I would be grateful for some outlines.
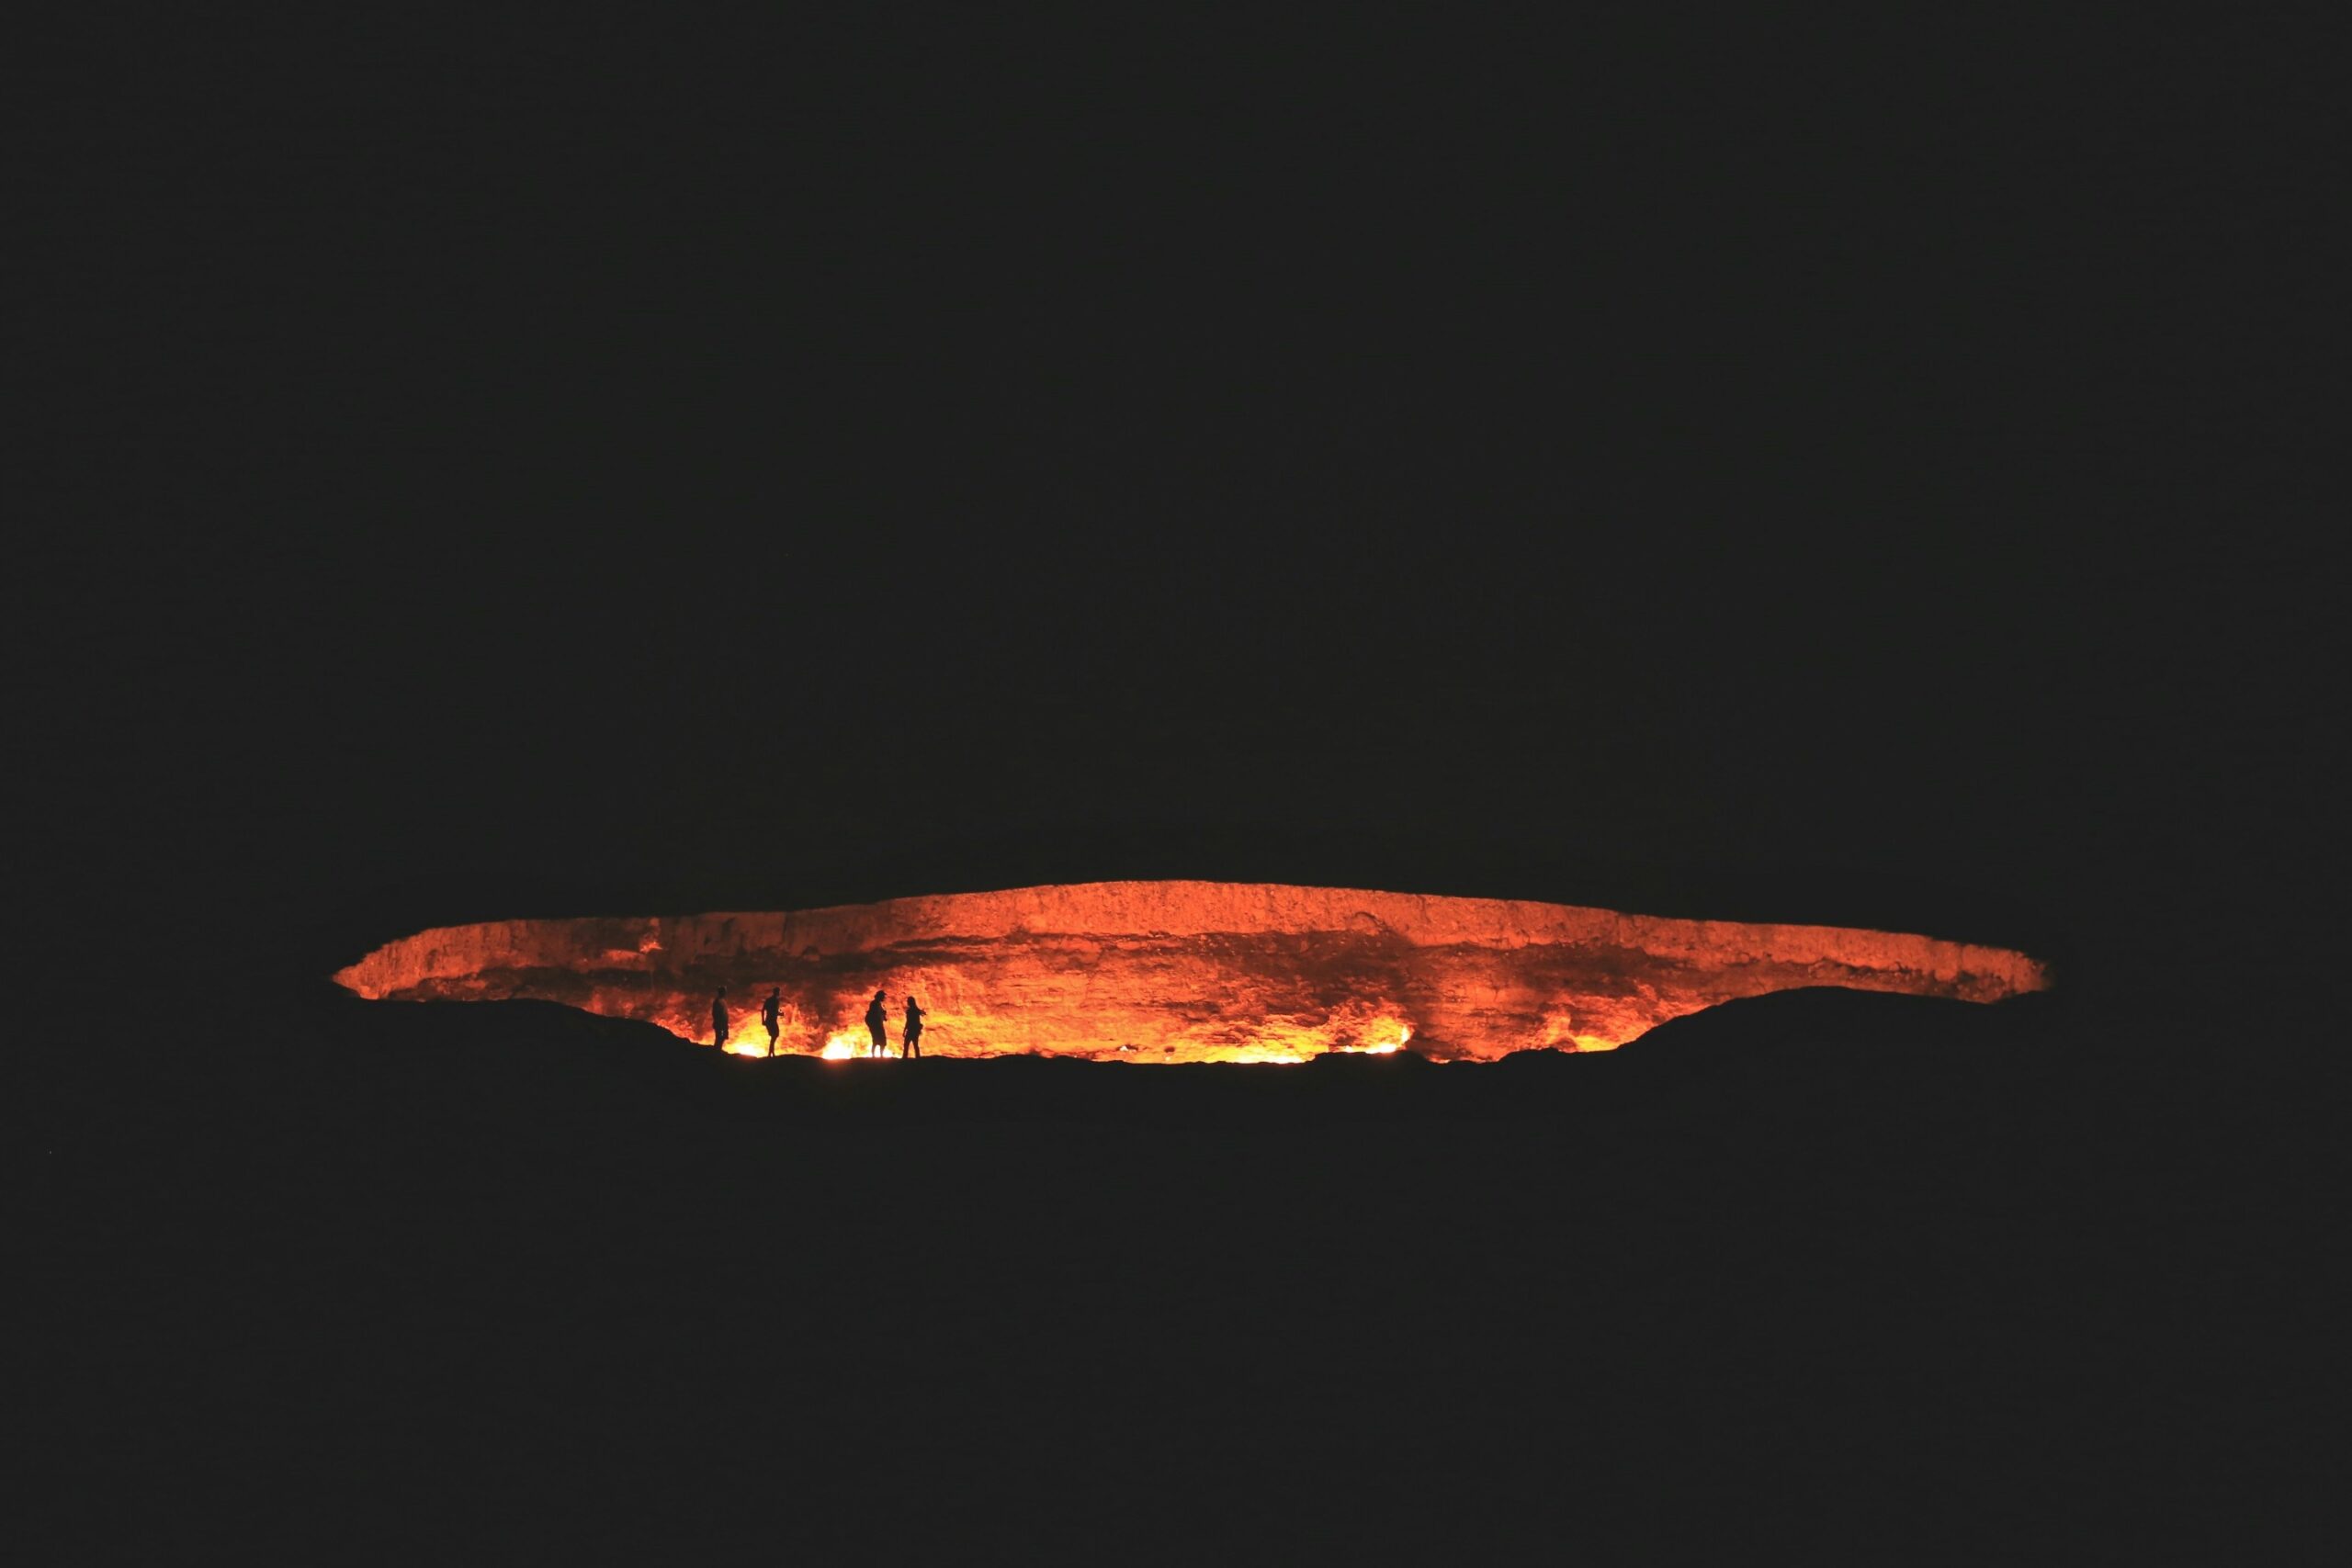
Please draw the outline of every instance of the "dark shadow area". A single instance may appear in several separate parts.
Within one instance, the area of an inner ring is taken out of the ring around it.
[[[215,1535],[299,1552],[362,1537],[386,1551],[574,1549],[673,1498],[676,1551],[810,1542],[859,1552],[984,1557],[1047,1541],[1114,1559],[1320,1546],[1476,1556],[1507,1543],[1651,1553],[1741,1530],[1842,1551],[1894,1551],[1928,1534],[1964,1556],[2030,1535],[2055,1553],[2087,1552],[2176,1497],[2187,1530],[2214,1524],[2161,1476],[2232,1485],[2295,1472],[2294,1379],[2321,1326],[2283,1322],[2260,1344],[2200,1332],[2278,1282],[2302,1219],[2243,1212],[2245,1140],[2179,1082],[2155,1089],[2119,1071],[2062,994],[1987,1007],[1834,991],[1784,992],[1681,1020],[1616,1053],[1449,1066],[1404,1054],[1282,1067],[1142,1067],[1031,1059],[826,1063],[726,1057],[651,1029],[542,1004],[366,1004],[321,985],[288,1018],[123,1049],[62,1103],[23,1249],[64,1399],[42,1411],[45,1449],[70,1467],[138,1477],[135,1514],[89,1500],[35,1556]],[[2280,1145],[2320,1143],[2317,1113],[2270,1129]]]

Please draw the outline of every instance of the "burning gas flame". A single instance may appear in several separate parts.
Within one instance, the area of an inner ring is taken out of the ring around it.
[[[916,996],[930,1019],[927,1056],[1033,1055],[1153,1063],[1297,1063],[1331,1053],[1392,1055],[1410,1049],[1433,1060],[1493,1060],[1519,1050],[1612,1050],[1664,1021],[1734,998],[1799,987],[1836,986],[1987,1002],[2047,987],[2045,966],[2023,953],[1915,935],[1848,928],[1684,919],[1542,903],[1256,884],[1127,882],[1043,886],[789,912],[500,921],[428,931],[389,943],[336,976],[361,997],[422,1000],[533,997],[650,1023],[707,1044],[711,999],[723,986],[733,999],[780,992],[775,1054],[847,1060],[875,1055],[860,1019],[877,987],[888,994],[890,1056],[901,1050],[905,998]],[[769,1041],[758,1013],[730,1014],[729,1055],[764,1057]]]

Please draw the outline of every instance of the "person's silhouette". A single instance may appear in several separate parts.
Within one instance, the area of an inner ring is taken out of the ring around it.
[[[718,990],[714,999],[711,1011],[714,1038],[714,1045],[722,1048],[727,1044],[729,1024],[729,1015],[725,1000],[726,989],[722,987]]]
[[[779,1019],[781,1001],[780,987],[773,987],[763,1002],[762,1020],[768,1037],[768,1055],[773,1058],[779,1032]]]
[[[920,1058],[921,1054],[919,1042],[923,1027],[923,1010],[910,994],[906,998],[906,1008],[902,1036],[902,1059],[909,1057]]]
[[[869,1055],[876,1056],[886,1055],[887,1002],[885,990],[877,989],[865,1013],[865,1021],[873,1041]]]

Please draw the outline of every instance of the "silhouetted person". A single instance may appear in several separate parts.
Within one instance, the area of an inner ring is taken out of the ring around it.
[[[764,999],[762,1010],[762,1020],[768,1037],[768,1056],[773,1057],[780,1030],[779,1018],[781,1002],[780,987],[773,987]]]
[[[722,986],[718,990],[713,1001],[711,1013],[715,1045],[723,1049],[727,1042],[729,1026],[729,1015],[725,1001],[726,990]]]
[[[910,995],[906,998],[906,1008],[902,1036],[902,1058],[921,1056],[919,1040],[923,1028],[923,1010]]]
[[[880,1056],[886,1054],[887,1043],[887,1001],[885,992],[878,988],[865,1015],[872,1041],[870,1055]]]

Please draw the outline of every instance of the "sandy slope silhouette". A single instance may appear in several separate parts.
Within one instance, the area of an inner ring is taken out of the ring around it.
[[[1454,1066],[1402,1055],[1280,1068],[1161,1068],[1030,1060],[836,1065],[728,1058],[647,1028],[540,1004],[376,1005],[322,992],[212,1089],[235,1117],[175,1117],[146,1090],[90,1087],[76,1112],[134,1133],[138,1155],[55,1169],[41,1249],[77,1397],[58,1407],[55,1452],[139,1475],[169,1530],[254,1527],[283,1545],[325,1547],[362,1518],[396,1550],[423,1550],[474,1529],[505,1542],[594,1540],[600,1498],[694,1483],[738,1503],[679,1521],[681,1541],[736,1542],[807,1530],[842,1549],[953,1551],[1039,1528],[1104,1543],[1231,1544],[1255,1497],[1311,1509],[1329,1541],[1443,1551],[1506,1541],[1663,1546],[1713,1524],[1656,1507],[1662,1483],[1749,1522],[1894,1542],[1928,1527],[1986,1549],[2025,1526],[2089,1544],[2234,1408],[2228,1365],[2183,1354],[2181,1325],[2213,1308],[2172,1264],[2197,1238],[2142,1141],[2165,1129],[2117,1113],[2115,1081],[2087,1067],[2064,997],[1985,1007],[1838,992],[1786,992],[1680,1021],[1615,1054]],[[133,1525],[96,1500],[61,1527],[60,1548]]]

